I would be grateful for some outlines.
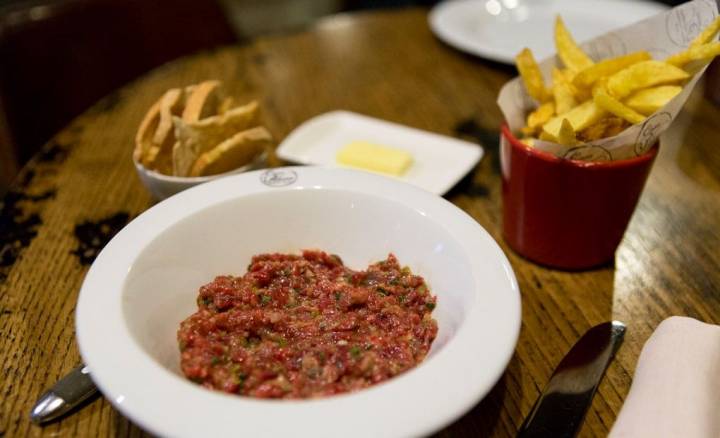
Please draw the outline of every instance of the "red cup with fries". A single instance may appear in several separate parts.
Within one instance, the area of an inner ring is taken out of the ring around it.
[[[716,7],[706,26],[697,34],[697,28],[667,27],[673,31],[659,37],[654,31],[681,16],[707,7],[707,3],[694,0],[665,13],[614,32],[612,42],[622,42],[623,51],[608,56],[597,53],[607,40],[602,36],[578,46],[559,16],[555,24],[556,57],[537,63],[530,50],[525,49],[515,58],[521,77],[506,84],[501,91],[498,101],[507,121],[501,128],[501,156],[503,187],[503,221],[505,240],[519,254],[542,265],[571,270],[587,269],[610,262],[630,220],[658,151],[658,138],[676,116],[709,62],[720,53],[720,42],[716,41],[720,25]],[[642,44],[659,44],[663,47],[676,47],[679,35],[686,38],[687,48],[681,51],[666,50],[661,58],[644,50]],[[637,35],[650,34],[644,42]]]
[[[574,270],[594,267],[611,261],[632,215],[658,150],[657,145],[641,156],[625,160],[598,162],[564,159],[529,147],[514,137],[505,124],[502,128],[501,148],[503,157],[503,182],[502,187],[504,236],[508,244],[521,255],[542,265]]]

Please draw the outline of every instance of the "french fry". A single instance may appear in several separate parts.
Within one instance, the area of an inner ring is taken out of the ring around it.
[[[540,134],[539,136],[539,140],[558,143],[558,141],[556,137],[543,130]]]
[[[627,106],[641,114],[648,116],[654,113],[661,108],[682,91],[682,87],[673,85],[668,85],[640,90],[632,95],[624,102]]]
[[[563,69],[558,69],[561,74],[562,74],[566,81],[572,84],[572,83],[577,72],[574,71],[567,68]]]
[[[651,55],[646,51],[639,51],[622,56],[601,61],[577,73],[574,78],[572,84],[579,88],[590,88],[598,79],[609,76],[627,67],[642,61],[651,60]]]
[[[596,81],[593,85],[591,91],[591,96],[593,96],[596,94],[598,90],[606,90],[607,88],[608,77],[603,77]]]
[[[546,85],[537,63],[527,48],[516,57],[518,68],[529,95],[539,102],[540,106],[528,114],[525,127],[520,129],[530,147],[538,140],[553,142],[568,146],[615,136],[629,127],[642,122],[665,106],[682,91],[682,87],[692,75],[699,71],[716,56],[720,56],[720,41],[716,41],[720,28],[720,17],[716,18],[693,39],[688,48],[669,57],[665,61],[653,60],[649,51],[643,50],[595,62],[578,46],[559,15],[555,20],[554,34],[557,53],[560,62],[552,71],[552,85]]]
[[[607,85],[607,90],[614,98],[621,99],[637,90],[663,84],[669,84],[673,82],[678,82],[689,77],[688,73],[679,68],[661,61],[650,60],[637,63],[615,73],[609,77]]]
[[[555,108],[557,113],[560,114],[565,113],[577,105],[571,85],[566,79],[565,75],[556,68],[554,68],[552,72],[553,85],[552,92],[555,102]]]
[[[615,136],[630,126],[630,123],[621,118],[613,116],[608,116],[589,126],[583,130],[577,132],[577,138],[579,142],[591,142],[596,140]]]
[[[575,77],[577,72],[571,70],[567,68],[559,70],[565,80],[569,85],[576,102],[583,102],[591,97],[591,95],[588,90],[576,87],[573,83]]]
[[[609,95],[604,89],[600,88],[594,93],[593,100],[597,106],[615,115],[624,119],[633,124],[637,124],[645,120],[645,116],[642,115],[625,105],[623,103]]]
[[[705,28],[701,32],[690,44],[690,47],[696,47],[707,43],[711,41],[717,34],[720,30],[720,17],[718,15],[712,23]]]
[[[550,93],[545,85],[544,80],[537,63],[532,53],[528,48],[524,48],[516,57],[516,64],[527,91],[530,96],[537,101],[543,103],[549,99]]]
[[[522,138],[520,141],[530,147],[534,147],[534,142],[535,144],[536,139],[531,137],[524,137],[526,138]]]
[[[561,123],[559,132],[557,138],[557,143],[568,146],[573,146],[577,144],[577,140],[576,133],[571,123],[567,119],[563,119]]]
[[[720,42],[716,41],[715,42],[693,46],[681,52],[675,54],[669,57],[664,61],[667,63],[679,67],[683,67],[687,64],[693,61],[709,61],[716,56],[720,55]]]
[[[607,112],[595,104],[593,100],[588,100],[564,114],[559,115],[553,118],[544,125],[542,129],[541,138],[542,139],[542,133],[548,134],[553,138],[558,138],[560,129],[563,119],[567,119],[576,131],[582,130],[601,119]]]
[[[527,126],[532,134],[533,133],[550,119],[555,113],[555,104],[552,102],[546,102],[530,113],[527,118]]]
[[[558,52],[560,58],[566,67],[574,71],[580,71],[593,65],[593,61],[577,45],[572,36],[566,27],[561,17],[557,15],[555,23],[555,42]]]
[[[535,135],[536,131],[535,129],[532,129],[527,126],[525,126],[520,129],[520,131],[521,133],[526,136],[530,136]]]

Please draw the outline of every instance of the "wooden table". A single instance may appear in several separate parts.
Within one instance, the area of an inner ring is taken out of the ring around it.
[[[238,97],[261,99],[269,129],[281,140],[302,121],[333,109],[346,109],[435,132],[482,142],[487,155],[473,173],[446,197],[471,215],[499,241],[515,269],[522,292],[523,322],[519,344],[505,374],[489,395],[465,416],[438,435],[443,436],[512,436],[559,361],[581,334],[593,325],[614,318],[629,324],[625,343],[602,382],[582,429],[582,436],[604,436],[611,427],[627,393],[640,349],[658,323],[670,315],[688,315],[712,323],[720,323],[720,158],[720,110],[704,100],[698,89],[665,138],[643,195],[613,265],[585,272],[571,273],[543,268],[518,257],[502,240],[497,133],[502,116],[494,103],[499,89],[514,73],[511,69],[463,55],[435,40],[428,28],[425,9],[335,16],[301,33],[263,38],[246,45],[204,53],[173,62],[152,72],[107,97],[64,129],[24,168],[4,202],[0,218],[0,436],[137,436],[143,433],[101,398],[72,416],[43,428],[31,425],[27,415],[37,396],[80,361],[74,333],[74,306],[84,274],[100,247],[128,221],[154,204],[135,174],[130,158],[134,135],[144,112],[164,90],[211,78],[222,79]]]

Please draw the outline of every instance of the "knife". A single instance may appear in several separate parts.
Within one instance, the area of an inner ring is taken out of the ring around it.
[[[571,438],[576,436],[602,377],[607,367],[622,343],[626,327],[622,322],[614,321],[600,324],[587,331],[560,362],[546,386],[518,431],[517,438],[543,437]]]
[[[54,385],[49,390],[42,394],[32,409],[30,415],[31,421],[37,424],[45,424],[61,417],[90,398],[98,393],[97,387],[91,379],[89,375],[89,368],[83,364],[74,369]]]

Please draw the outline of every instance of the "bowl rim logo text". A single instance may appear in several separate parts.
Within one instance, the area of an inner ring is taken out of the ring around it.
[[[290,185],[294,183],[298,178],[297,174],[294,170],[284,169],[270,169],[263,172],[260,176],[260,181],[264,184],[270,187],[282,187]]]

